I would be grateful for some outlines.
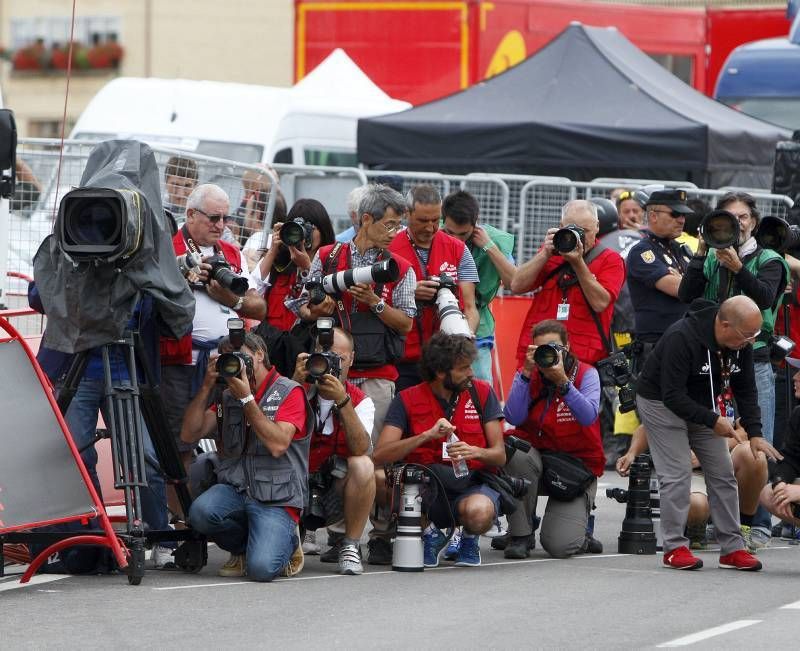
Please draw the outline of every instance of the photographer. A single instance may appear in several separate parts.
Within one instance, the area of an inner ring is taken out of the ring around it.
[[[232,577],[246,576],[254,581],[271,581],[285,568],[288,575],[298,573],[303,561],[294,561],[293,554],[301,553],[298,524],[308,496],[308,456],[314,416],[301,386],[279,374],[270,364],[263,339],[252,333],[245,333],[243,344],[238,352],[240,370],[238,375],[224,375],[226,389],[221,396],[220,463],[216,473],[218,481],[193,502],[189,515],[191,525],[214,541],[219,547],[231,553],[231,557],[220,571],[221,576]],[[217,409],[208,408],[213,391],[221,378],[217,362],[222,356],[210,360],[201,388],[186,410],[181,431],[181,440],[190,446],[218,429]],[[228,337],[219,344],[223,350],[232,348]]]
[[[220,187],[212,184],[203,184],[195,188],[187,199],[186,222],[172,239],[176,255],[181,256],[190,251],[201,256],[202,262],[196,272],[189,273],[190,284],[196,301],[192,332],[179,340],[162,338],[161,347],[162,380],[161,390],[165,403],[170,427],[177,438],[180,431],[184,411],[203,381],[210,351],[215,349],[220,339],[227,334],[227,319],[238,315],[246,318],[263,319],[266,311],[265,302],[257,293],[251,281],[246,295],[238,296],[211,276],[213,269],[209,259],[219,267],[227,267],[236,276],[246,279],[246,263],[239,249],[228,243],[220,240],[229,209],[228,197]],[[193,446],[178,441],[183,463],[188,467]]]
[[[417,310],[413,325],[406,339],[404,356],[397,365],[399,376],[396,384],[398,391],[418,384],[421,380],[418,364],[422,346],[439,327],[437,307],[435,301],[440,285],[437,277],[444,274],[451,277],[458,287],[457,296],[460,310],[466,317],[470,329],[473,333],[477,330],[480,319],[476,304],[476,286],[480,281],[475,263],[464,243],[439,229],[442,213],[442,201],[438,190],[433,185],[417,185],[409,192],[406,199],[406,205],[409,212],[407,229],[392,241],[390,251],[409,261],[415,271],[417,282],[414,294]]]
[[[475,364],[476,377],[492,383],[492,350],[495,344],[495,320],[489,306],[499,291],[501,282],[506,289],[510,288],[516,270],[512,253],[514,245],[514,236],[489,225],[478,226],[479,205],[474,196],[465,191],[456,191],[444,198],[442,209],[444,218],[443,231],[465,243],[476,264],[480,282],[475,286],[476,304],[479,315],[479,324],[475,331],[478,354]]]
[[[517,364],[522,367],[526,356],[534,324],[547,319],[563,321],[573,343],[573,353],[585,363],[594,364],[610,354],[608,339],[614,304],[619,294],[625,275],[624,264],[619,254],[598,244],[596,239],[599,229],[597,206],[589,201],[576,200],[566,203],[562,210],[561,229],[549,228],[542,246],[532,259],[519,267],[514,277],[511,288],[513,293],[533,292],[531,305],[521,330],[517,350]],[[569,226],[576,227],[577,242],[571,250],[559,253],[554,245],[554,236]]]
[[[598,417],[600,393],[600,382],[596,369],[575,358],[571,352],[565,324],[551,319],[535,324],[523,367],[515,375],[504,411],[506,420],[518,428],[509,433],[531,442],[530,452],[517,452],[505,466],[510,475],[531,480],[531,487],[521,501],[521,507],[508,517],[510,538],[504,552],[506,558],[520,559],[528,557],[533,544],[532,520],[540,494],[548,494],[543,478],[548,463],[547,452],[564,453],[596,478],[603,474],[605,461]],[[540,540],[544,549],[553,557],[566,558],[588,548],[587,527],[590,511],[594,504],[597,482],[595,478],[585,489],[567,501],[550,496],[541,524]]]
[[[423,346],[420,367],[425,382],[400,392],[391,405],[373,456],[376,465],[405,461],[426,466],[441,482],[445,494],[426,506],[431,522],[423,534],[425,567],[436,567],[447,540],[440,528],[453,525],[451,514],[463,528],[455,565],[480,566],[479,536],[489,530],[500,513],[498,492],[484,483],[476,471],[504,465],[506,460],[501,424],[502,410],[490,386],[485,382],[473,379],[472,364],[477,354],[474,341],[462,335],[449,335],[438,331]],[[456,477],[452,463],[466,461],[469,471],[466,476]],[[379,486],[385,485],[383,470],[375,472]]]
[[[320,376],[308,368],[309,354],[303,352],[298,357],[293,379],[300,383],[307,383],[306,390],[316,420],[310,446],[309,471],[312,477],[316,474],[318,482],[341,498],[332,500],[324,494],[319,499],[325,505],[335,501],[339,508],[334,512],[324,512],[325,524],[332,524],[344,518],[344,534],[329,552],[320,559],[325,562],[335,554],[340,574],[355,575],[363,573],[359,542],[364,530],[375,496],[374,465],[369,456],[374,415],[374,403],[360,389],[346,380],[354,355],[352,336],[340,328],[332,328],[333,343],[318,348],[317,353],[334,357],[328,372]],[[315,516],[313,491],[308,515]],[[306,543],[316,527],[307,525]]]
[[[783,459],[777,464],[770,468],[770,482],[763,488],[760,498],[760,502],[769,512],[796,527],[800,527],[800,407],[795,407],[791,414],[787,428],[783,438],[784,442],[782,451]],[[800,398],[800,370],[794,373],[792,378],[795,398]],[[796,370],[800,368],[800,359],[794,358],[787,358],[787,363]]]
[[[687,316],[673,324],[658,341],[637,382],[637,408],[646,431],[660,487],[661,499],[661,524],[664,542],[664,566],[676,569],[698,569],[704,563],[690,553],[684,533],[688,514],[691,478],[690,448],[695,452],[704,470],[710,497],[711,514],[721,548],[720,567],[753,571],[761,569],[761,563],[745,550],[740,528],[739,507],[736,481],[725,438],[733,438],[739,443],[748,441],[754,459],[761,451],[769,458],[781,457],[762,436],[753,368],[752,342],[757,339],[762,323],[759,307],[746,296],[734,296],[718,306],[701,298],[693,303]],[[741,415],[741,430],[733,426],[733,405],[734,399]]]

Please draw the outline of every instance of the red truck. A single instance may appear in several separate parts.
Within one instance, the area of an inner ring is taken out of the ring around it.
[[[683,8],[559,0],[438,0],[295,0],[295,82],[302,78],[337,47],[343,48],[371,79],[392,97],[418,104],[448,95],[500,72],[538,50],[575,20],[591,26],[615,26],[631,41],[699,91],[712,95],[720,68],[729,53],[740,44],[757,39],[785,35],[789,28],[784,2],[753,2],[745,8],[702,6]]]

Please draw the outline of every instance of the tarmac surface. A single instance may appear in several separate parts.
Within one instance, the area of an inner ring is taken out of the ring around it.
[[[228,556],[214,546],[209,547],[209,565],[197,574],[149,570],[140,586],[129,586],[125,576],[70,576],[40,575],[24,587],[13,574],[0,579],[0,649],[129,648],[302,648],[310,645],[349,649],[417,647],[460,648],[587,648],[614,649],[686,646],[703,649],[796,648],[800,622],[800,547],[776,538],[759,556],[765,568],[756,574],[717,568],[718,549],[700,552],[706,567],[691,573],[662,568],[661,555],[637,556],[617,554],[617,538],[625,507],[605,497],[605,487],[626,486],[627,481],[607,472],[598,491],[595,535],[606,547],[603,554],[553,560],[537,545],[529,560],[507,561],[482,538],[482,567],[460,569],[447,562],[421,573],[395,573],[390,568],[365,565],[365,574],[359,577],[337,576],[335,565],[320,564],[318,556],[307,556],[305,568],[299,576],[266,584],[217,577],[216,571]],[[20,567],[10,567],[6,573],[22,571]]]

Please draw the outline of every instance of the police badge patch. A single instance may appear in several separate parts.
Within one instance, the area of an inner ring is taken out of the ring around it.
[[[653,250],[647,250],[643,252],[642,251],[641,256],[642,260],[649,265],[655,261],[655,256]]]

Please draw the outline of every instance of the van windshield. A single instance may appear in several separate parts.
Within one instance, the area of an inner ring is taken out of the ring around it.
[[[739,98],[735,99],[725,98],[724,103],[739,111],[752,116],[792,130],[800,129],[800,97],[795,98]]]
[[[143,134],[118,134],[83,132],[75,135],[76,139],[84,140],[101,141],[113,138],[121,138],[141,140],[150,144],[189,151],[196,154],[249,164],[262,162],[263,147],[253,144],[198,140],[199,139]]]

